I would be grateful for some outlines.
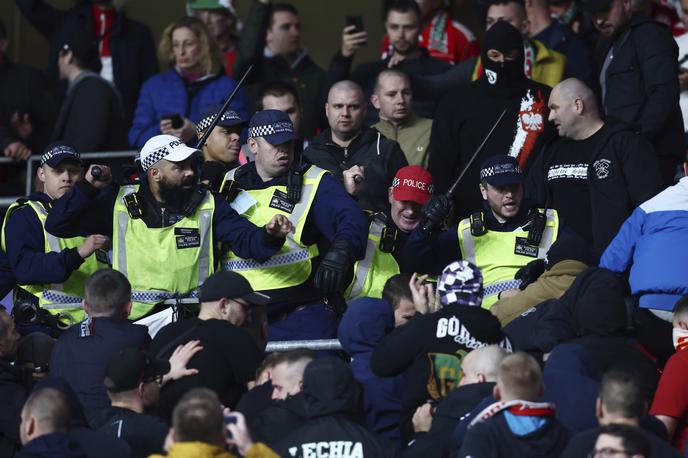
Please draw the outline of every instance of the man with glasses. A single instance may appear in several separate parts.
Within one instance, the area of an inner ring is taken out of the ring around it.
[[[248,331],[240,328],[247,321],[252,307],[265,305],[270,301],[270,297],[254,291],[247,280],[241,275],[231,271],[222,271],[210,276],[201,287],[200,297],[201,307],[198,317],[169,324],[161,329],[155,337],[151,345],[151,352],[160,358],[167,358],[177,345],[193,340],[200,340],[203,349],[190,360],[188,367],[199,370],[197,374],[167,384],[160,392],[159,413],[169,420],[176,402],[190,389],[196,387],[206,387],[216,392],[224,405],[233,409],[247,387],[247,383],[253,381],[257,369],[262,359],[262,354]]]
[[[650,454],[651,448],[649,443],[638,427],[620,424],[612,424],[602,428],[595,444],[595,448],[587,457],[592,458],[646,458],[650,456],[657,456]]]

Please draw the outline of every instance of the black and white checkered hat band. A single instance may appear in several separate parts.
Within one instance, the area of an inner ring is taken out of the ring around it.
[[[479,306],[482,302],[483,292],[483,282],[482,275],[479,269],[468,261],[461,260],[454,262],[446,267],[443,271],[439,281],[437,289],[439,294],[441,305],[447,305],[457,303],[461,305]]]
[[[76,150],[71,147],[67,145],[57,145],[42,155],[40,163],[42,165],[48,161],[55,156],[60,155],[68,155],[78,160],[80,159],[80,154]]]
[[[505,173],[518,174],[522,174],[521,169],[517,166],[513,164],[508,163],[506,164],[499,164],[484,168],[480,172],[480,176],[481,180],[486,178]]]
[[[225,111],[218,122],[218,123],[228,121],[237,121],[241,122],[241,119],[236,112],[230,111]],[[215,116],[216,115],[210,115],[212,116],[207,116],[201,120],[197,125],[197,131],[202,132],[209,128]]]
[[[292,124],[285,122],[278,122],[273,124],[263,125],[251,127],[249,129],[249,137],[256,138],[260,137],[264,137],[276,134],[284,133],[288,133],[292,134],[294,133]]]
[[[159,148],[144,156],[141,161],[142,170],[146,171],[153,165],[162,159],[164,159],[170,152],[167,146],[162,146],[164,147]]]

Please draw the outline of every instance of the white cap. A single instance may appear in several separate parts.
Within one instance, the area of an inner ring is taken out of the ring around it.
[[[140,158],[142,169],[146,171],[157,162],[163,159],[173,162],[179,162],[184,161],[199,150],[189,147],[177,137],[170,135],[156,135],[148,140],[144,145],[140,152]]]

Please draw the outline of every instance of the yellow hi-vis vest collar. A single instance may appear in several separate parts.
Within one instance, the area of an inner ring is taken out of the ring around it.
[[[461,252],[464,259],[471,262],[480,268],[483,276],[484,293],[482,307],[488,309],[497,301],[499,293],[506,290],[518,288],[521,282],[513,277],[519,269],[535,259],[544,259],[550,247],[556,239],[558,233],[559,221],[556,210],[548,209],[546,213],[547,222],[539,246],[535,247],[526,244],[528,232],[520,228],[511,232],[488,231],[483,235],[477,237],[472,234],[470,228],[470,217],[459,222],[458,235]],[[518,254],[517,251],[522,253],[529,252],[529,254]]]
[[[131,218],[124,203],[124,197],[138,190],[139,185],[128,185],[120,188],[114,208],[113,229],[113,268],[128,277],[132,287],[132,311],[129,318],[134,320],[151,311],[155,304],[173,297],[197,295],[197,289],[214,271],[213,242],[212,224],[215,205],[213,196],[209,191],[191,216],[185,217],[173,225],[162,228],[150,228],[139,218]]]
[[[47,310],[52,314],[65,318],[73,324],[82,321],[84,317],[82,302],[85,284],[90,275],[99,269],[108,267],[107,262],[98,261],[98,255],[94,252],[63,283],[18,285],[23,289],[37,297],[39,301],[39,306]],[[44,237],[44,252],[49,253],[53,252],[58,253],[65,249],[78,248],[84,243],[86,237],[58,238],[44,230],[48,213],[42,202],[28,200],[24,205],[30,206],[36,214],[40,222]],[[22,206],[22,203],[14,203],[9,207],[4,219],[3,226],[2,249],[7,253],[5,227],[13,211]],[[104,252],[100,252],[103,256],[107,256]]]
[[[382,298],[382,291],[387,280],[392,276],[400,273],[400,269],[393,255],[380,250],[380,241],[385,224],[377,218],[373,218],[369,226],[369,230],[367,244],[364,258],[356,263],[354,267],[354,277],[352,282],[347,290],[347,301],[353,300],[359,297],[365,297]]]
[[[317,244],[306,246],[301,239],[307,218],[322,178],[328,171],[311,165],[303,176],[302,192],[300,201],[293,204],[286,200],[286,186],[273,186],[263,189],[241,190],[230,204],[239,213],[257,226],[263,226],[276,214],[285,215],[293,225],[293,232],[287,235],[285,243],[277,254],[273,255],[265,263],[240,258],[228,250],[223,256],[222,269],[238,272],[248,280],[254,290],[261,291],[286,288],[301,285],[309,278],[312,270],[311,260],[319,255]],[[224,183],[234,180],[237,169],[233,169],[226,174]]]

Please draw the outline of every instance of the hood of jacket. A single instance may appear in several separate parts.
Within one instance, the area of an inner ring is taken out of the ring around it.
[[[561,299],[568,308],[573,319],[573,325],[578,336],[594,335],[606,337],[618,336],[622,334],[627,324],[626,309],[623,288],[617,274],[605,269],[597,267],[590,267],[579,274],[574,282]]]
[[[29,442],[22,450],[22,456],[39,456],[43,458],[86,458],[87,456],[79,444],[72,439],[67,432],[56,432],[54,433],[46,434],[36,438]]]
[[[394,329],[394,315],[392,306],[385,300],[365,297],[354,300],[350,303],[339,325],[338,336],[344,350],[353,357],[369,356],[382,338]]]
[[[550,269],[545,271],[539,278],[544,279],[562,276],[571,276],[575,277],[589,266],[579,260],[567,259],[555,263]]]
[[[359,391],[357,383],[348,364],[340,359],[332,358],[320,358],[311,362],[304,371],[302,392],[304,400],[307,418],[311,418],[336,414],[350,414],[355,412],[357,405]]]

